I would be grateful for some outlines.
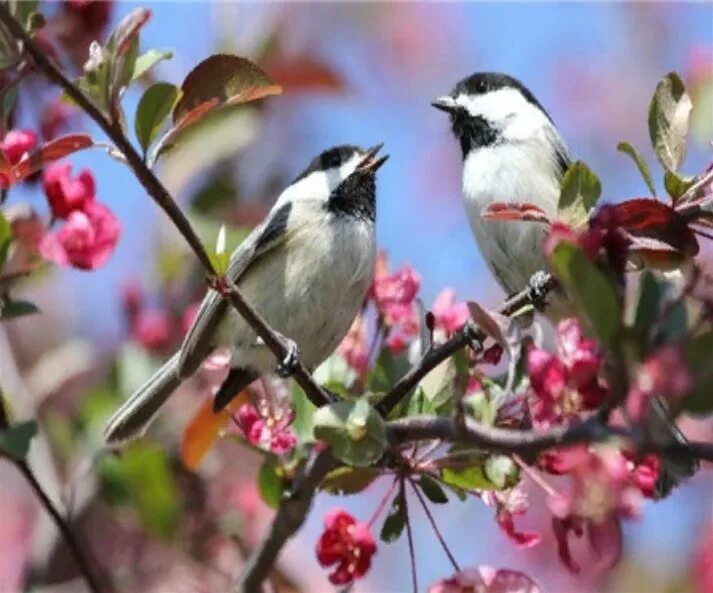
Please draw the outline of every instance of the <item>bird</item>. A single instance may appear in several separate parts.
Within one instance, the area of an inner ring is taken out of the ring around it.
[[[449,114],[453,133],[460,144],[463,161],[462,191],[466,212],[472,231],[484,260],[501,287],[510,295],[526,289],[535,275],[546,268],[543,248],[547,230],[544,225],[529,221],[489,221],[482,218],[482,211],[494,202],[530,203],[538,207],[552,220],[556,216],[562,178],[571,162],[569,151],[550,115],[530,91],[518,80],[505,74],[494,72],[478,72],[458,82],[450,93],[433,101],[432,106]]]
[[[288,340],[290,354],[276,366],[286,372],[298,359],[312,371],[333,352],[346,334],[363,303],[372,280],[376,258],[375,222],[376,218],[376,173],[389,156],[379,156],[382,143],[366,150],[355,145],[345,144],[327,149],[314,158],[280,195],[262,223],[255,227],[231,255],[226,276],[273,329]],[[276,362],[274,355],[246,322],[214,288],[207,293],[178,351],[124,403],[107,422],[104,433],[107,445],[119,445],[142,435],[161,407],[180,384],[197,370],[208,355],[218,346],[227,346],[231,351],[230,372],[214,397],[213,408],[217,412],[224,408],[237,393],[261,376],[275,370]]]
[[[572,161],[569,150],[552,117],[535,96],[520,80],[501,72],[476,72],[458,82],[450,93],[434,100],[430,105],[449,114],[452,131],[460,146],[463,160],[462,191],[466,213],[480,253],[499,284],[509,296],[526,289],[540,301],[545,295],[544,285],[547,266],[544,249],[548,229],[545,225],[530,221],[497,221],[483,219],[482,212],[494,202],[526,203],[534,205],[544,212],[550,220],[556,220],[562,180]],[[665,498],[680,481],[693,475],[700,465],[693,455],[663,456],[655,493],[658,498]],[[662,442],[688,443],[671,417],[666,403],[658,397],[652,404],[647,429]],[[539,304],[545,315],[552,323],[574,313],[564,294],[557,289],[546,296],[548,302]]]

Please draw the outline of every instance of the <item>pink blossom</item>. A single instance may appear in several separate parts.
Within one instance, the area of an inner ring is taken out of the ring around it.
[[[75,179],[70,176],[72,166],[68,163],[55,162],[46,167],[43,176],[44,190],[54,217],[62,219],[67,219],[72,212],[85,210],[88,205],[94,202],[95,198],[96,186],[92,172],[84,168]]]
[[[387,325],[399,324],[410,318],[414,302],[420,287],[420,278],[413,268],[406,266],[400,270],[390,274],[384,271],[377,271],[374,277],[370,292],[378,309],[383,316]]]
[[[536,397],[532,410],[536,422],[545,425],[576,417],[581,411],[595,409],[602,400],[606,392],[597,375],[602,363],[602,357],[595,343],[591,340],[583,338],[578,321],[574,318],[562,321],[557,327],[557,356],[534,347],[527,352],[527,364],[531,387]]]
[[[133,338],[146,349],[152,351],[162,351],[169,345],[172,335],[172,320],[165,310],[144,309],[140,310],[133,323],[132,332]]]
[[[530,532],[522,532],[517,530],[514,524],[514,516],[524,515],[528,506],[526,494],[520,487],[515,487],[510,489],[502,491],[493,491],[489,494],[489,502],[496,505],[496,520],[498,525],[508,538],[512,540],[518,547],[527,548],[537,545],[541,540],[540,534]]]
[[[673,399],[680,399],[688,393],[692,386],[691,374],[686,364],[682,350],[679,346],[667,345],[656,351],[648,357],[638,370],[636,381],[627,398],[627,411],[634,420],[640,420],[646,413],[650,399],[656,396],[661,396]]]
[[[608,570],[618,563],[622,554],[622,537],[620,521],[617,517],[610,517],[599,523],[574,516],[567,516],[563,518],[553,517],[552,524],[560,558],[565,566],[572,572],[579,573],[581,568],[578,562],[574,560],[570,549],[569,540],[571,534],[579,539],[586,533],[588,542],[598,561],[596,569],[603,571]]]
[[[120,236],[121,228],[118,221],[107,207],[101,204],[91,202],[86,204],[83,211],[75,211],[71,213],[65,225],[57,232],[47,233],[43,238],[39,247],[41,255],[46,259],[52,261],[61,266],[69,266],[85,270],[94,270],[106,262],[113,252]]]
[[[337,508],[328,512],[323,519],[325,528],[317,543],[316,550],[318,562],[324,567],[335,566],[329,577],[331,583],[337,585],[344,585],[362,577],[367,573],[371,565],[371,560],[377,549],[376,544],[367,524],[357,520],[344,509]]]
[[[359,315],[354,321],[346,336],[338,347],[338,351],[349,366],[360,375],[364,373],[368,364],[368,354],[366,344],[366,339],[363,315]]]
[[[430,585],[427,593],[539,593],[539,589],[532,579],[523,573],[507,569],[496,569],[486,566],[481,566],[477,568],[468,568],[460,570],[448,579],[443,579]]]
[[[455,290],[446,287],[437,297],[431,310],[435,319],[435,327],[443,330],[449,335],[461,329],[462,327],[469,318],[469,312],[466,303],[462,302],[458,303],[455,302]]]
[[[266,404],[260,406],[260,411],[252,404],[248,403],[241,406],[234,416],[235,422],[243,433],[247,441],[253,445],[270,451],[276,454],[283,454],[293,449],[297,443],[296,438],[290,427],[294,417],[294,412],[290,407],[286,410],[276,409]]]
[[[22,130],[12,130],[7,133],[0,146],[6,160],[12,165],[17,164],[25,154],[35,148],[37,141],[37,137],[34,131],[27,129]]]

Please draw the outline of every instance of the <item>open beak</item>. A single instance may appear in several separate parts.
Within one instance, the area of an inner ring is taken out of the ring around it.
[[[437,99],[431,103],[432,106],[440,110],[450,114],[454,113],[458,109],[458,105],[455,101],[451,96],[444,96]]]
[[[379,157],[376,156],[383,147],[383,143],[379,143],[368,150],[357,168],[364,171],[376,172],[386,161],[390,155],[386,155]]]

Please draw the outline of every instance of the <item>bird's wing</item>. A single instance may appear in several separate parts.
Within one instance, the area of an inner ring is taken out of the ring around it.
[[[214,346],[214,336],[229,306],[228,302],[213,290],[209,290],[202,302],[196,317],[181,346],[178,364],[178,375],[183,378],[193,374]],[[264,222],[252,231],[232,254],[226,273],[227,278],[237,283],[247,269],[263,255],[283,243],[286,237],[287,224],[290,216],[292,203],[288,202],[272,210]]]

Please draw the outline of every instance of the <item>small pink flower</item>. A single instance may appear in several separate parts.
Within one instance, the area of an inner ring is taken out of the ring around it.
[[[138,314],[133,324],[132,332],[133,338],[146,349],[152,351],[159,352],[163,350],[169,345],[172,335],[172,320],[165,310],[142,309]]]
[[[466,303],[462,302],[458,303],[455,302],[455,290],[446,287],[437,297],[431,310],[435,319],[435,327],[443,330],[449,335],[461,329],[465,323],[469,318],[469,312]]]
[[[329,577],[331,583],[337,585],[344,585],[362,577],[367,573],[371,565],[371,560],[377,549],[376,544],[367,524],[357,520],[344,509],[337,508],[328,512],[324,518],[325,529],[317,543],[316,550],[318,562],[324,567],[335,566]]]
[[[338,351],[349,366],[360,375],[364,373],[368,364],[368,354],[366,344],[366,339],[363,315],[359,315],[354,321],[346,336],[338,347]]]
[[[420,278],[413,268],[407,266],[396,272],[391,274],[384,272],[376,273],[370,291],[379,310],[383,316],[388,326],[401,322],[409,317],[416,297],[420,287]]]
[[[12,130],[7,133],[0,146],[6,160],[12,165],[17,164],[25,154],[35,148],[37,141],[37,137],[34,131],[27,129],[23,130]]]
[[[46,166],[43,176],[44,190],[54,217],[62,219],[67,219],[72,212],[85,210],[88,205],[94,202],[95,198],[96,185],[92,173],[87,169],[83,169],[76,178],[70,177],[72,164],[56,162]]]
[[[248,404],[241,405],[234,417],[235,421],[249,443],[279,455],[290,451],[297,445],[296,437],[289,427],[294,419],[294,412],[290,407],[286,410],[276,409],[270,406],[262,405],[260,411],[252,404]]]
[[[462,569],[449,578],[438,581],[430,585],[427,593],[539,593],[539,589],[532,579],[523,573],[507,569],[496,569],[486,566]]]
[[[492,491],[489,495],[489,501],[495,505],[496,509],[496,520],[499,527],[506,535],[510,539],[520,548],[528,548],[536,545],[541,541],[541,537],[538,533],[517,531],[514,522],[514,517],[524,515],[528,506],[526,494],[518,486],[510,489],[502,491]]]
[[[39,247],[41,255],[46,259],[52,261],[61,266],[69,266],[85,270],[94,270],[106,262],[113,252],[120,236],[121,228],[118,221],[107,207],[101,204],[92,202],[85,205],[84,211],[75,211],[71,213],[65,225],[57,232],[47,233],[43,238]]]

